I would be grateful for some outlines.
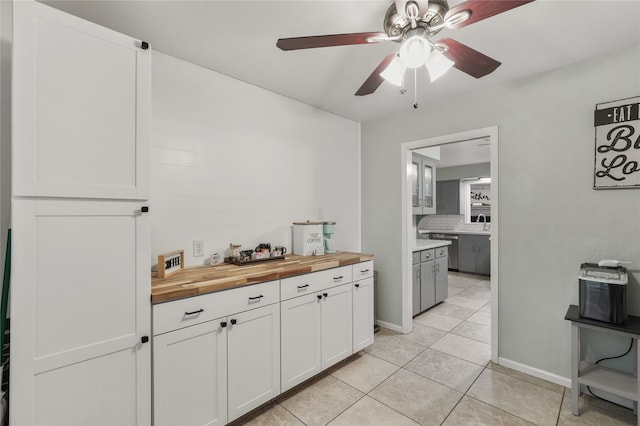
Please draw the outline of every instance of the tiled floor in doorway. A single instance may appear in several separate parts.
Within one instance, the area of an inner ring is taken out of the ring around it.
[[[406,335],[384,329],[377,333],[372,346],[335,366],[312,381],[284,394],[273,403],[240,420],[236,424],[265,425],[343,425],[347,426],[384,425],[394,426],[413,425],[635,425],[636,418],[631,411],[590,397],[581,396],[581,417],[572,416],[570,408],[570,389],[494,364],[490,360],[490,285],[487,278],[462,273],[449,273],[449,297],[445,302],[414,318],[414,330]]]

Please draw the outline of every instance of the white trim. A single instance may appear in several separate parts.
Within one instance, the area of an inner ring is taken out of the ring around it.
[[[500,356],[498,364],[505,367],[510,368],[517,371],[566,387],[570,389],[571,387],[571,379],[566,377],[561,376],[539,369],[523,364],[501,357]]]
[[[409,150],[423,147],[436,146],[471,139],[488,137],[490,142],[491,164],[492,223],[491,230],[491,313],[491,361],[497,362],[499,353],[498,334],[498,273],[499,269],[498,252],[498,189],[499,185],[498,176],[498,126],[492,126],[463,132],[407,142],[400,144],[401,154],[401,170],[409,170],[410,164]],[[403,249],[401,254],[402,270],[402,324],[401,331],[406,334],[412,330],[412,286],[410,280],[412,268],[411,256],[413,241],[412,229],[410,225],[412,221],[412,211],[408,207],[408,203],[411,197],[407,174],[403,173],[400,177],[401,181],[401,200],[402,228],[401,242]]]
[[[377,320],[376,319],[376,324],[377,324],[381,327],[402,333],[402,327],[401,327],[396,324],[390,323],[385,321]]]

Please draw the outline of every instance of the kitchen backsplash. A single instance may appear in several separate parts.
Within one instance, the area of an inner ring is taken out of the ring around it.
[[[464,215],[426,215],[419,220],[417,228],[420,230],[424,229],[427,230],[452,230],[475,231],[483,231],[483,223],[464,224]]]

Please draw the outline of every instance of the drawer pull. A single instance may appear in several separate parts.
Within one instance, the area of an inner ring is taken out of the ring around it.
[[[202,308],[200,309],[195,311],[189,312],[185,312],[185,314],[183,315],[187,316],[199,314],[205,311]]]
[[[324,292],[326,293],[323,293],[323,295],[325,298],[328,297],[328,293]]]
[[[362,270],[360,271],[362,274],[370,272],[369,271],[369,269],[364,269],[366,270]]]
[[[300,285],[296,287],[300,290],[306,288],[310,287],[309,286],[309,284],[303,284],[305,285]]]
[[[360,286],[359,282],[358,284],[357,282],[355,285],[356,288],[359,288]]]
[[[321,300],[322,299],[322,295],[318,294],[317,297],[318,300]]]
[[[333,279],[334,281],[341,280],[345,277],[341,276],[337,276],[339,277],[334,277]]]
[[[232,325],[233,325],[237,324],[237,320],[235,319],[231,319],[230,321]]]
[[[220,321],[220,325],[223,329],[224,328],[227,326],[227,322],[226,321],[222,321],[221,323]]]
[[[250,301],[258,300],[264,297],[263,295],[258,295],[260,296],[250,297],[249,296],[249,301]]]

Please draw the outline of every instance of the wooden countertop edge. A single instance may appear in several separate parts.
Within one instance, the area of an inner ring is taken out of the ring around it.
[[[276,262],[269,262],[240,266],[229,264],[223,264],[215,266],[199,266],[186,268],[164,279],[157,278],[157,274],[152,272],[151,303],[155,304],[211,293],[254,284],[287,278],[328,269],[360,263],[374,259],[375,255],[346,252],[340,252],[327,258],[320,256],[310,256]]]

